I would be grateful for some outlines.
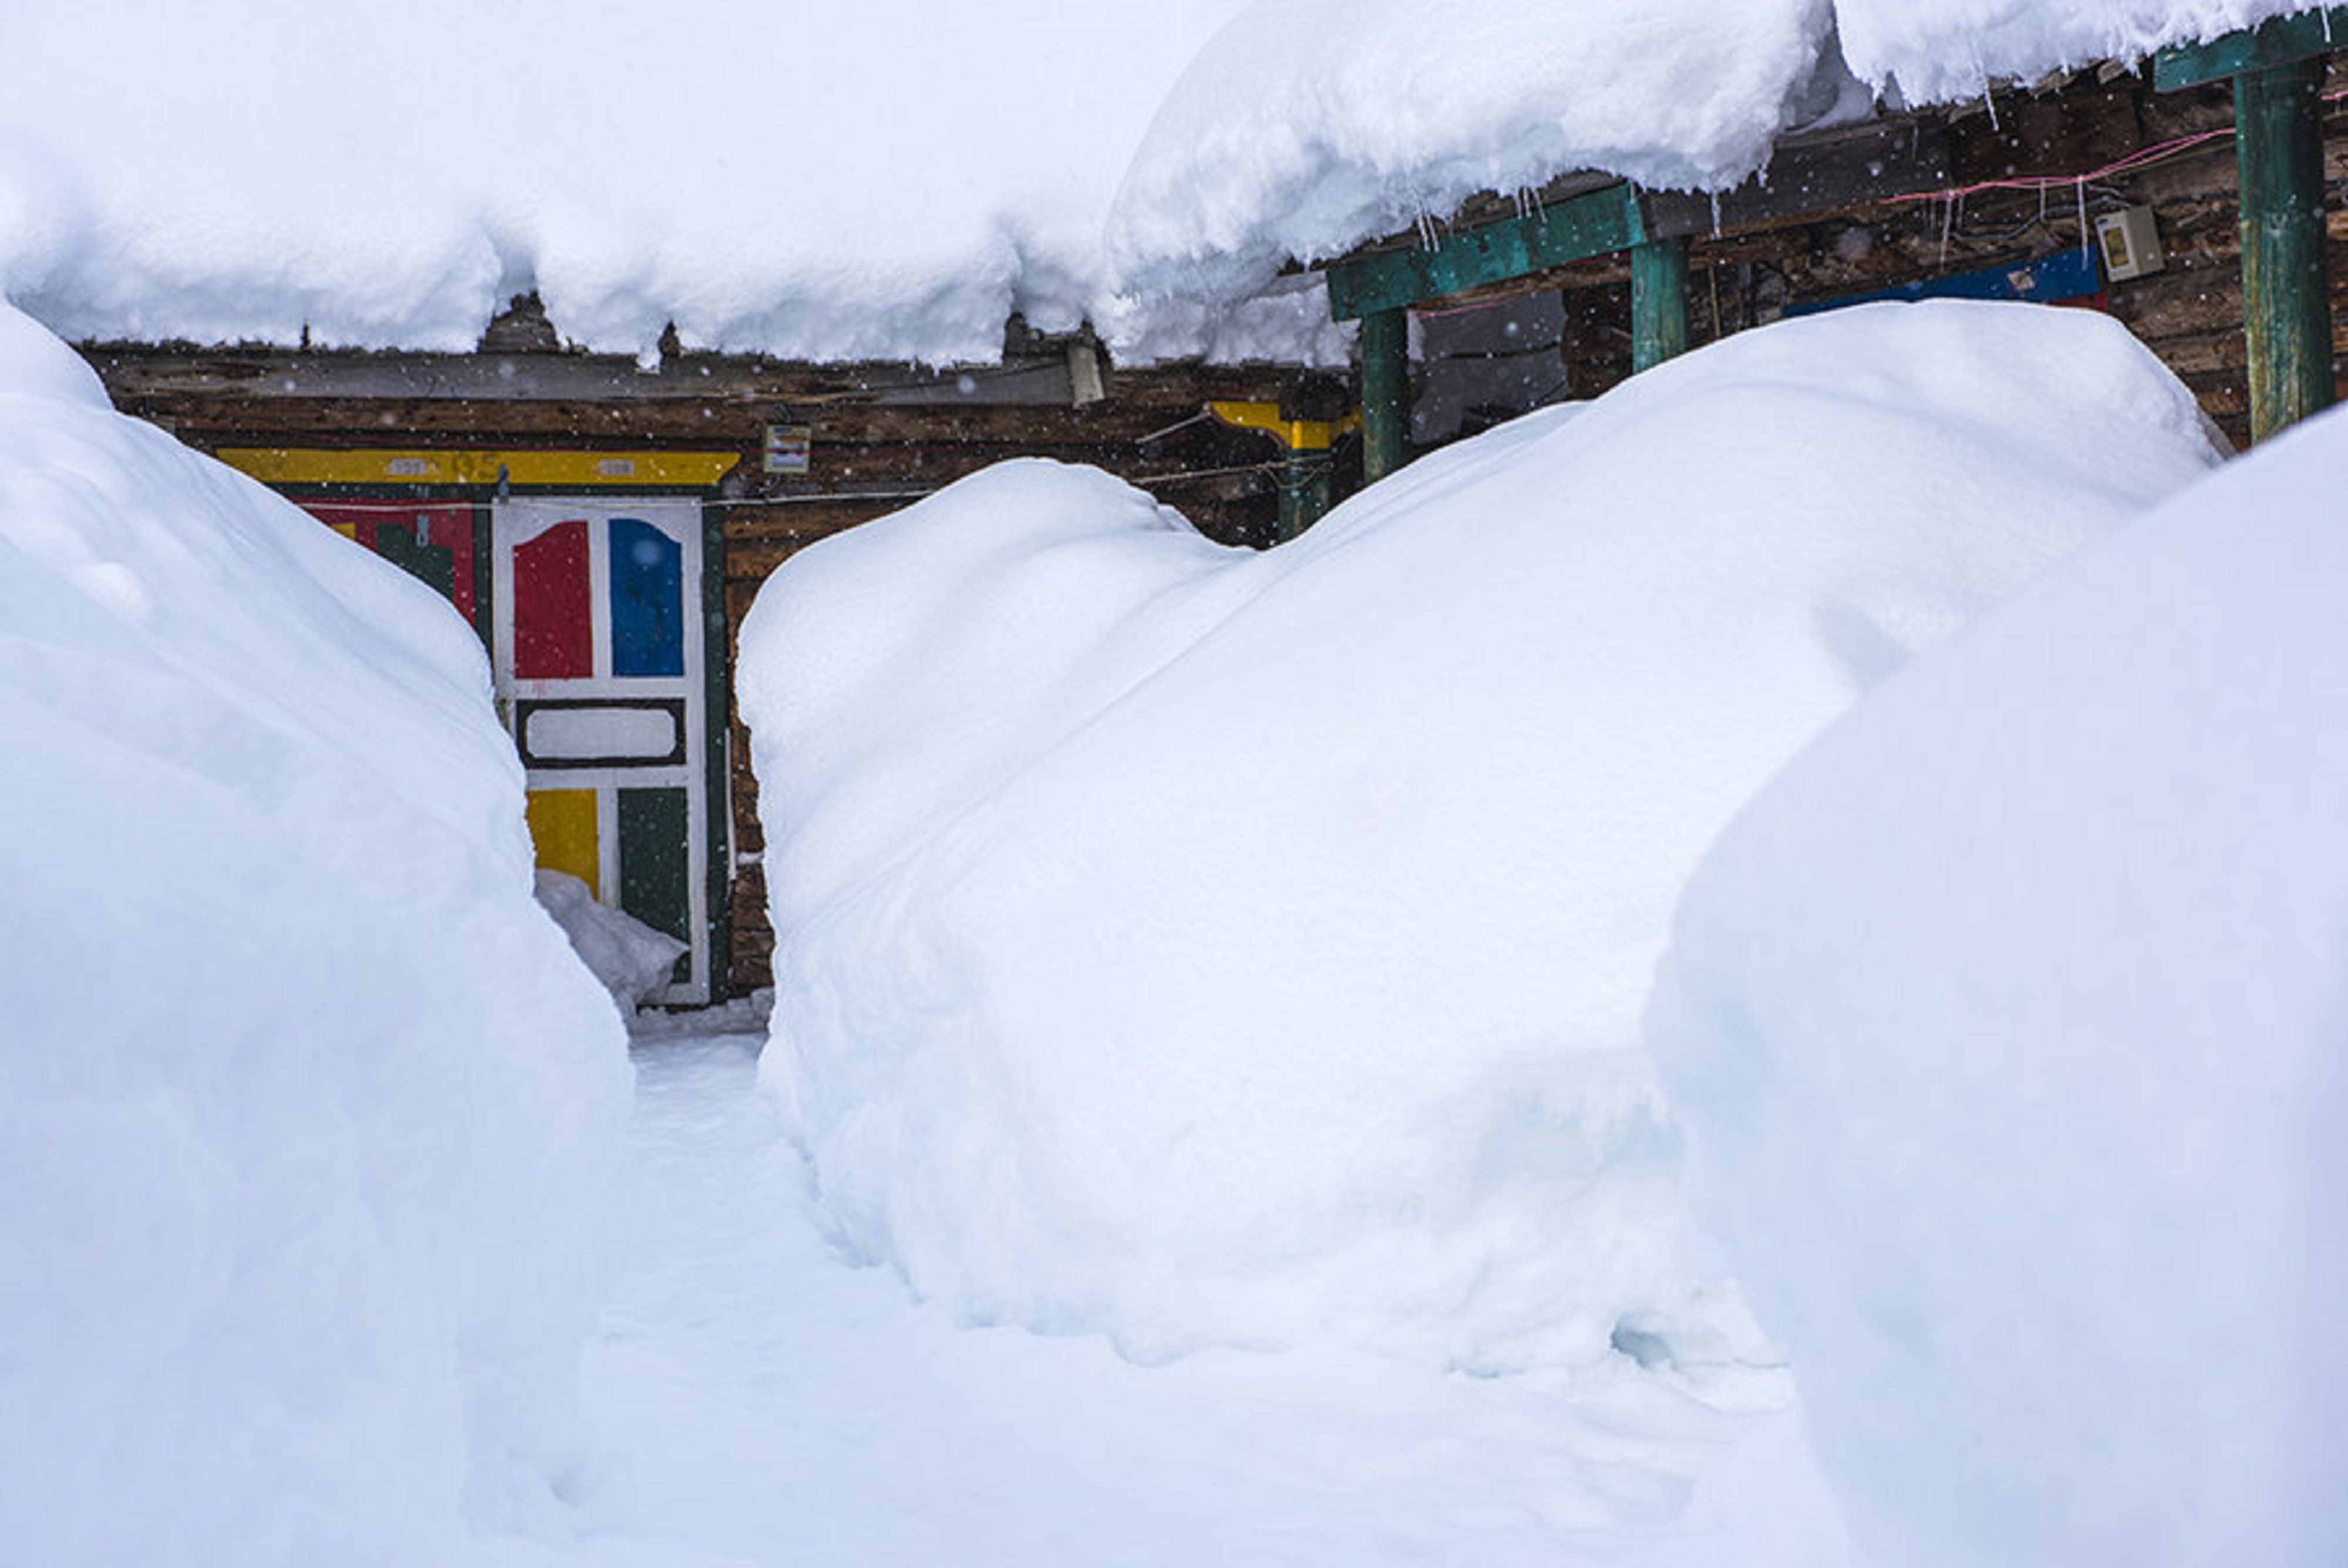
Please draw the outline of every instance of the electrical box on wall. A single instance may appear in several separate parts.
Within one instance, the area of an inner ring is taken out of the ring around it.
[[[2147,206],[2132,206],[2096,219],[2096,227],[2106,273],[2111,281],[2121,282],[2162,272],[2165,263],[2154,211]]]

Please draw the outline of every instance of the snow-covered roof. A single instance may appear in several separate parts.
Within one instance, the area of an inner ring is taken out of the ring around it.
[[[819,358],[992,359],[1014,308],[1044,325],[1116,325],[1097,257],[1102,214],[1154,108],[1200,44],[1238,8],[1236,0],[990,0],[985,5],[902,0],[811,3],[410,0],[316,7],[262,0],[90,5],[80,0],[11,0],[0,120],[0,288],[67,336],[293,342],[469,348],[507,296],[535,286],[565,335],[600,349],[644,353],[672,319],[686,343]]]
[[[1146,291],[1210,298],[1245,295],[1291,257],[1314,261],[1449,211],[1475,192],[1531,188],[1570,170],[1600,170],[1663,189],[1723,190],[1761,170],[1779,132],[1848,114],[1877,95],[1914,106],[1980,96],[1993,83],[2106,59],[2133,60],[2162,46],[2202,40],[2311,5],[2304,0],[1650,0],[1632,7],[1610,0],[1258,0],[1204,49],[1161,108],[1111,211],[1109,242],[1125,278]]]
[[[17,0],[10,6],[8,91],[0,95],[0,291],[68,336],[468,347],[510,295],[534,287],[568,338],[601,349],[648,353],[672,321],[687,345],[818,358],[991,359],[1012,310],[1050,328],[1088,318],[1126,355],[1328,347],[1328,321],[1309,293],[1236,307],[1292,256],[1320,257],[1450,209],[1461,197],[1596,167],[1660,186],[1723,187],[1758,169],[1779,130],[1894,84],[1912,102],[1978,93],[1985,81],[2209,36],[2306,5],[2304,0],[1001,0],[984,6],[886,0],[836,6],[674,0],[656,6],[425,0],[314,9],[266,0],[92,8],[77,0]]]

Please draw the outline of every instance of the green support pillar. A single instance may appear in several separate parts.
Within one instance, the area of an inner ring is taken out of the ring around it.
[[[1352,413],[1336,419],[1291,418],[1291,411],[1275,403],[1220,400],[1209,403],[1208,411],[1226,426],[1266,433],[1280,443],[1286,454],[1279,469],[1276,542],[1285,542],[1301,535],[1330,511],[1333,493],[1334,445],[1339,437],[1361,427],[1361,419]]]
[[[1375,312],[1362,318],[1359,342],[1365,479],[1372,483],[1399,469],[1407,461],[1408,418],[1407,311],[1399,307]]]
[[[1686,351],[1690,345],[1687,302],[1688,243],[1684,237],[1643,242],[1630,248],[1631,261],[1633,372],[1644,371]]]
[[[2234,77],[2244,304],[2253,440],[2262,440],[2333,402],[2332,327],[2325,260],[2324,188],[2320,92],[2325,67],[2320,57],[2243,71]]]
[[[1282,466],[1279,485],[1276,542],[1284,543],[1295,539],[1319,521],[1330,510],[1332,496],[1332,450],[1326,447],[1292,447]]]

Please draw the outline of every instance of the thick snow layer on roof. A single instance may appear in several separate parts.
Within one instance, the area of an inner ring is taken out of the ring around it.
[[[1193,352],[1332,358],[1344,349],[1313,291],[1241,305],[1289,256],[1323,257],[1489,189],[1505,191],[1590,166],[1664,186],[1725,186],[1761,166],[1775,131],[1852,105],[1851,82],[1828,45],[1835,20],[1859,76],[1918,100],[1977,93],[1984,80],[2212,33],[2298,5],[2291,0],[1659,0],[1630,6],[1607,0],[1011,0],[982,6],[885,0],[842,7],[685,0],[648,6],[442,0],[319,9],[265,0],[97,8],[73,0],[15,0],[0,118],[0,291],[67,336],[467,348],[510,294],[535,286],[572,341],[644,355],[672,321],[687,345],[819,358],[992,359],[1013,309],[1051,328],[1089,318],[1129,358]]]
[[[1537,5],[1488,0],[1260,0],[1202,49],[1159,112],[1112,210],[1111,242],[1121,265],[1139,285],[1246,294],[1284,257],[1316,259],[1449,211],[1477,191],[1510,191],[1582,167],[1605,168],[1663,188],[1732,185],[1762,163],[1818,57],[1830,20],[1826,0],[1662,0],[1630,6],[1614,0],[1558,0]]]
[[[1687,892],[1650,1027],[1691,1147],[1697,1197],[1766,1320],[1787,1343],[1815,1439],[1864,1545],[1883,1563],[2323,1568],[2348,1560],[2348,1342],[2342,1337],[2348,1109],[2348,734],[2338,721],[2348,633],[2337,599],[2348,565],[2337,500],[2348,418],[2331,414],[2232,464],[1878,687],[1733,823]]]
[[[1854,71],[1868,81],[1896,86],[1910,102],[1937,102],[1977,96],[1993,81],[2035,78],[2054,70],[2104,60],[2133,61],[2166,46],[2202,41],[2280,15],[2314,9],[2308,0],[1834,0],[1845,53]]]
[[[469,1496],[479,1522],[516,1523],[551,1507],[550,1475],[577,1458],[568,1423],[594,1292],[592,1233],[625,1116],[628,1071],[614,1009],[533,900],[519,764],[492,712],[484,652],[445,601],[256,485],[112,409],[82,361],[20,314],[0,305],[0,1512],[11,1562],[406,1564],[456,1562]]]
[[[2104,58],[2132,59],[2165,44],[2202,39],[2274,15],[2312,8],[2302,0],[1754,0],[1555,1],[1530,6],[1497,0],[1258,0],[1204,48],[1161,108],[1110,211],[1109,243],[1123,278],[1142,293],[1238,298],[1261,286],[1286,259],[1318,260],[1449,211],[1479,190],[1507,193],[1576,170],[1605,170],[1658,188],[1725,189],[1763,169],[1776,132],[1863,109],[1876,89],[1917,104],[1980,95],[1991,82]]]
[[[468,348],[509,294],[535,285],[562,332],[594,347],[643,353],[674,320],[686,343],[819,357],[994,358],[1012,309],[1055,326],[1079,320],[1242,350],[1231,325],[1178,313],[1131,322],[1103,288],[1098,238],[1107,204],[1157,101],[1234,0],[1011,0],[977,6],[889,0],[828,5],[679,0],[647,5],[448,0],[319,8],[260,0],[98,8],[72,0],[14,0],[8,9],[8,90],[0,96],[0,288],[67,337],[237,339]],[[1295,339],[1294,310],[1274,306],[1274,326]]]
[[[792,558],[745,621],[738,677],[769,834],[766,861],[782,966],[767,1069],[848,1243],[972,1317],[1112,1335],[1135,1356],[1337,1337],[1438,1367],[1589,1366],[1616,1343],[1698,1364],[1751,1351],[1735,1312],[1682,1245],[1671,1139],[1640,1042],[1640,1013],[1682,880],[1733,811],[1868,683],[2214,460],[2189,392],[2108,318],[2031,306],[1873,306],[1743,334],[1637,377],[1583,408],[1546,410],[1436,455],[1353,499],[1298,542],[1264,554],[1222,550],[1107,476],[1039,463],[1005,465]]]

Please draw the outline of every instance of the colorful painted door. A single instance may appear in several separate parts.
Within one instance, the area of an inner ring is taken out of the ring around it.
[[[702,510],[693,500],[531,497],[495,502],[491,515],[492,656],[499,696],[528,774],[530,820],[541,864],[582,878],[600,899],[690,944],[668,990],[654,1000],[685,1005],[711,998],[706,683],[702,614]]]

